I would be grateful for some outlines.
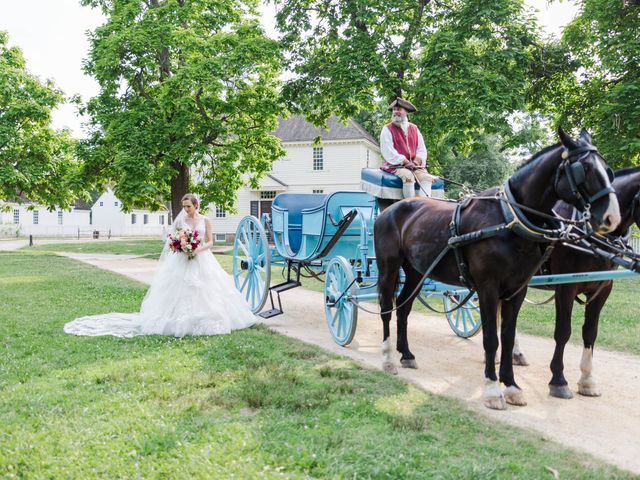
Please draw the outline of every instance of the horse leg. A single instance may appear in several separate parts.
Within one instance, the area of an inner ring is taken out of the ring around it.
[[[413,292],[422,278],[422,275],[405,262],[403,269],[405,272],[405,283],[396,301],[396,305],[402,305],[397,311],[397,327],[398,331],[397,340],[397,349],[401,354],[401,367],[418,369],[414,356],[409,349],[408,343],[407,330],[408,318],[415,297],[410,298],[411,293]]]
[[[582,332],[584,348],[580,365],[581,373],[581,377],[578,383],[578,393],[585,396],[600,396],[601,392],[591,374],[592,369],[593,349],[597,337],[600,312],[609,296],[614,282],[609,282],[609,285],[602,290],[591,302],[587,304],[585,311],[585,321]]]
[[[574,301],[577,294],[576,286],[572,285],[559,285],[556,287],[555,302],[555,329],[554,333],[555,347],[550,367],[552,374],[552,378],[549,384],[549,391],[550,395],[558,398],[571,399],[573,395],[564,376],[564,366],[563,359],[565,346],[569,339],[571,334],[571,320]]]
[[[400,265],[388,265],[393,262],[386,262],[382,266],[379,264],[380,271],[378,282],[379,303],[381,311],[381,316],[383,323],[383,337],[382,348],[383,360],[382,367],[385,372],[396,375],[398,372],[391,355],[391,348],[389,339],[390,335],[390,321],[392,316],[393,302]]]
[[[502,324],[501,327],[501,357],[499,373],[501,382],[505,384],[504,397],[507,403],[514,405],[521,406],[527,405],[522,391],[515,381],[514,377],[512,359],[515,337],[517,318],[520,309],[526,295],[526,288],[510,300],[502,302],[501,309]]]
[[[502,410],[506,409],[506,404],[497,379],[495,368],[495,359],[498,346],[498,341],[496,324],[496,320],[498,309],[500,302],[494,293],[497,289],[488,288],[486,291],[478,292],[482,326],[483,344],[485,356],[485,380],[483,396],[483,402],[486,407],[491,409]]]
[[[520,348],[517,333],[514,339],[514,344],[512,357],[512,361],[513,365],[526,366],[530,365]]]

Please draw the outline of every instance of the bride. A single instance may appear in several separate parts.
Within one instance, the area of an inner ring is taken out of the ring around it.
[[[139,313],[109,313],[78,318],[64,325],[64,331],[70,334],[91,336],[106,335],[129,337],[138,335],[155,334],[180,337],[187,335],[217,335],[248,327],[255,323],[255,318],[245,300],[236,289],[230,277],[221,267],[210,250],[213,243],[210,219],[198,213],[198,199],[192,194],[186,194],[182,199],[183,209],[173,223],[173,230],[187,227],[196,232],[205,240],[189,255],[181,252],[171,253],[168,240],[165,245],[156,274],[144,299]]]

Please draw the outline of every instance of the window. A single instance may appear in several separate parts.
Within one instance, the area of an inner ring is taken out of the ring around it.
[[[114,203],[114,207],[115,205],[117,207],[119,202],[117,201],[115,201]]]
[[[104,203],[102,200],[99,204],[99,206],[103,206],[104,204]]]
[[[62,225],[63,223],[63,211],[59,209],[57,217],[58,219],[58,224]]]
[[[133,213],[131,215],[131,224],[136,224],[136,219],[137,221],[136,215],[137,214]]]
[[[145,225],[149,223],[149,218],[148,214],[144,214],[143,217],[143,224],[145,224]]]
[[[20,210],[18,209],[14,209],[13,212],[13,218],[14,224],[19,224],[20,222]]]
[[[164,215],[160,215],[159,218],[159,223],[160,225],[164,225],[165,221],[165,219]]]
[[[275,191],[262,191],[261,190],[260,195],[261,200],[267,200],[275,198],[275,197],[277,194],[277,192]]]
[[[215,241],[218,242],[225,242],[226,240],[226,235],[224,234],[215,234]]]
[[[368,168],[370,164],[370,151],[367,147],[366,158],[366,164]]]
[[[313,170],[323,170],[323,147],[313,147]]]
[[[33,213],[33,223],[34,225],[39,223],[39,212],[38,210],[34,210]]]
[[[216,215],[215,213],[216,218],[225,218],[226,216],[226,212],[223,207],[221,207],[217,206],[216,209]]]
[[[313,192],[315,194],[323,194],[323,189],[314,189]]]

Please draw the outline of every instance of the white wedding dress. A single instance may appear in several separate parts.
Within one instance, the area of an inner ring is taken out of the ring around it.
[[[109,335],[123,337],[153,334],[181,337],[188,335],[210,335],[227,334],[234,330],[245,328],[255,324],[255,318],[245,300],[235,287],[232,279],[222,268],[209,250],[203,251],[190,260],[185,253],[172,253],[165,244],[156,274],[144,299],[139,313],[110,313],[77,318],[64,326],[64,331],[70,334],[88,336]],[[203,215],[198,215],[196,228],[203,240],[205,235],[205,223]],[[183,215],[177,215],[174,228],[186,226]]]

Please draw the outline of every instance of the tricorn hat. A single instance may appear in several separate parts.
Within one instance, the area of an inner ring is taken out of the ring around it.
[[[416,107],[410,102],[399,97],[395,97],[397,98],[391,102],[388,109],[390,111],[396,106],[404,108],[409,113],[417,111]]]

